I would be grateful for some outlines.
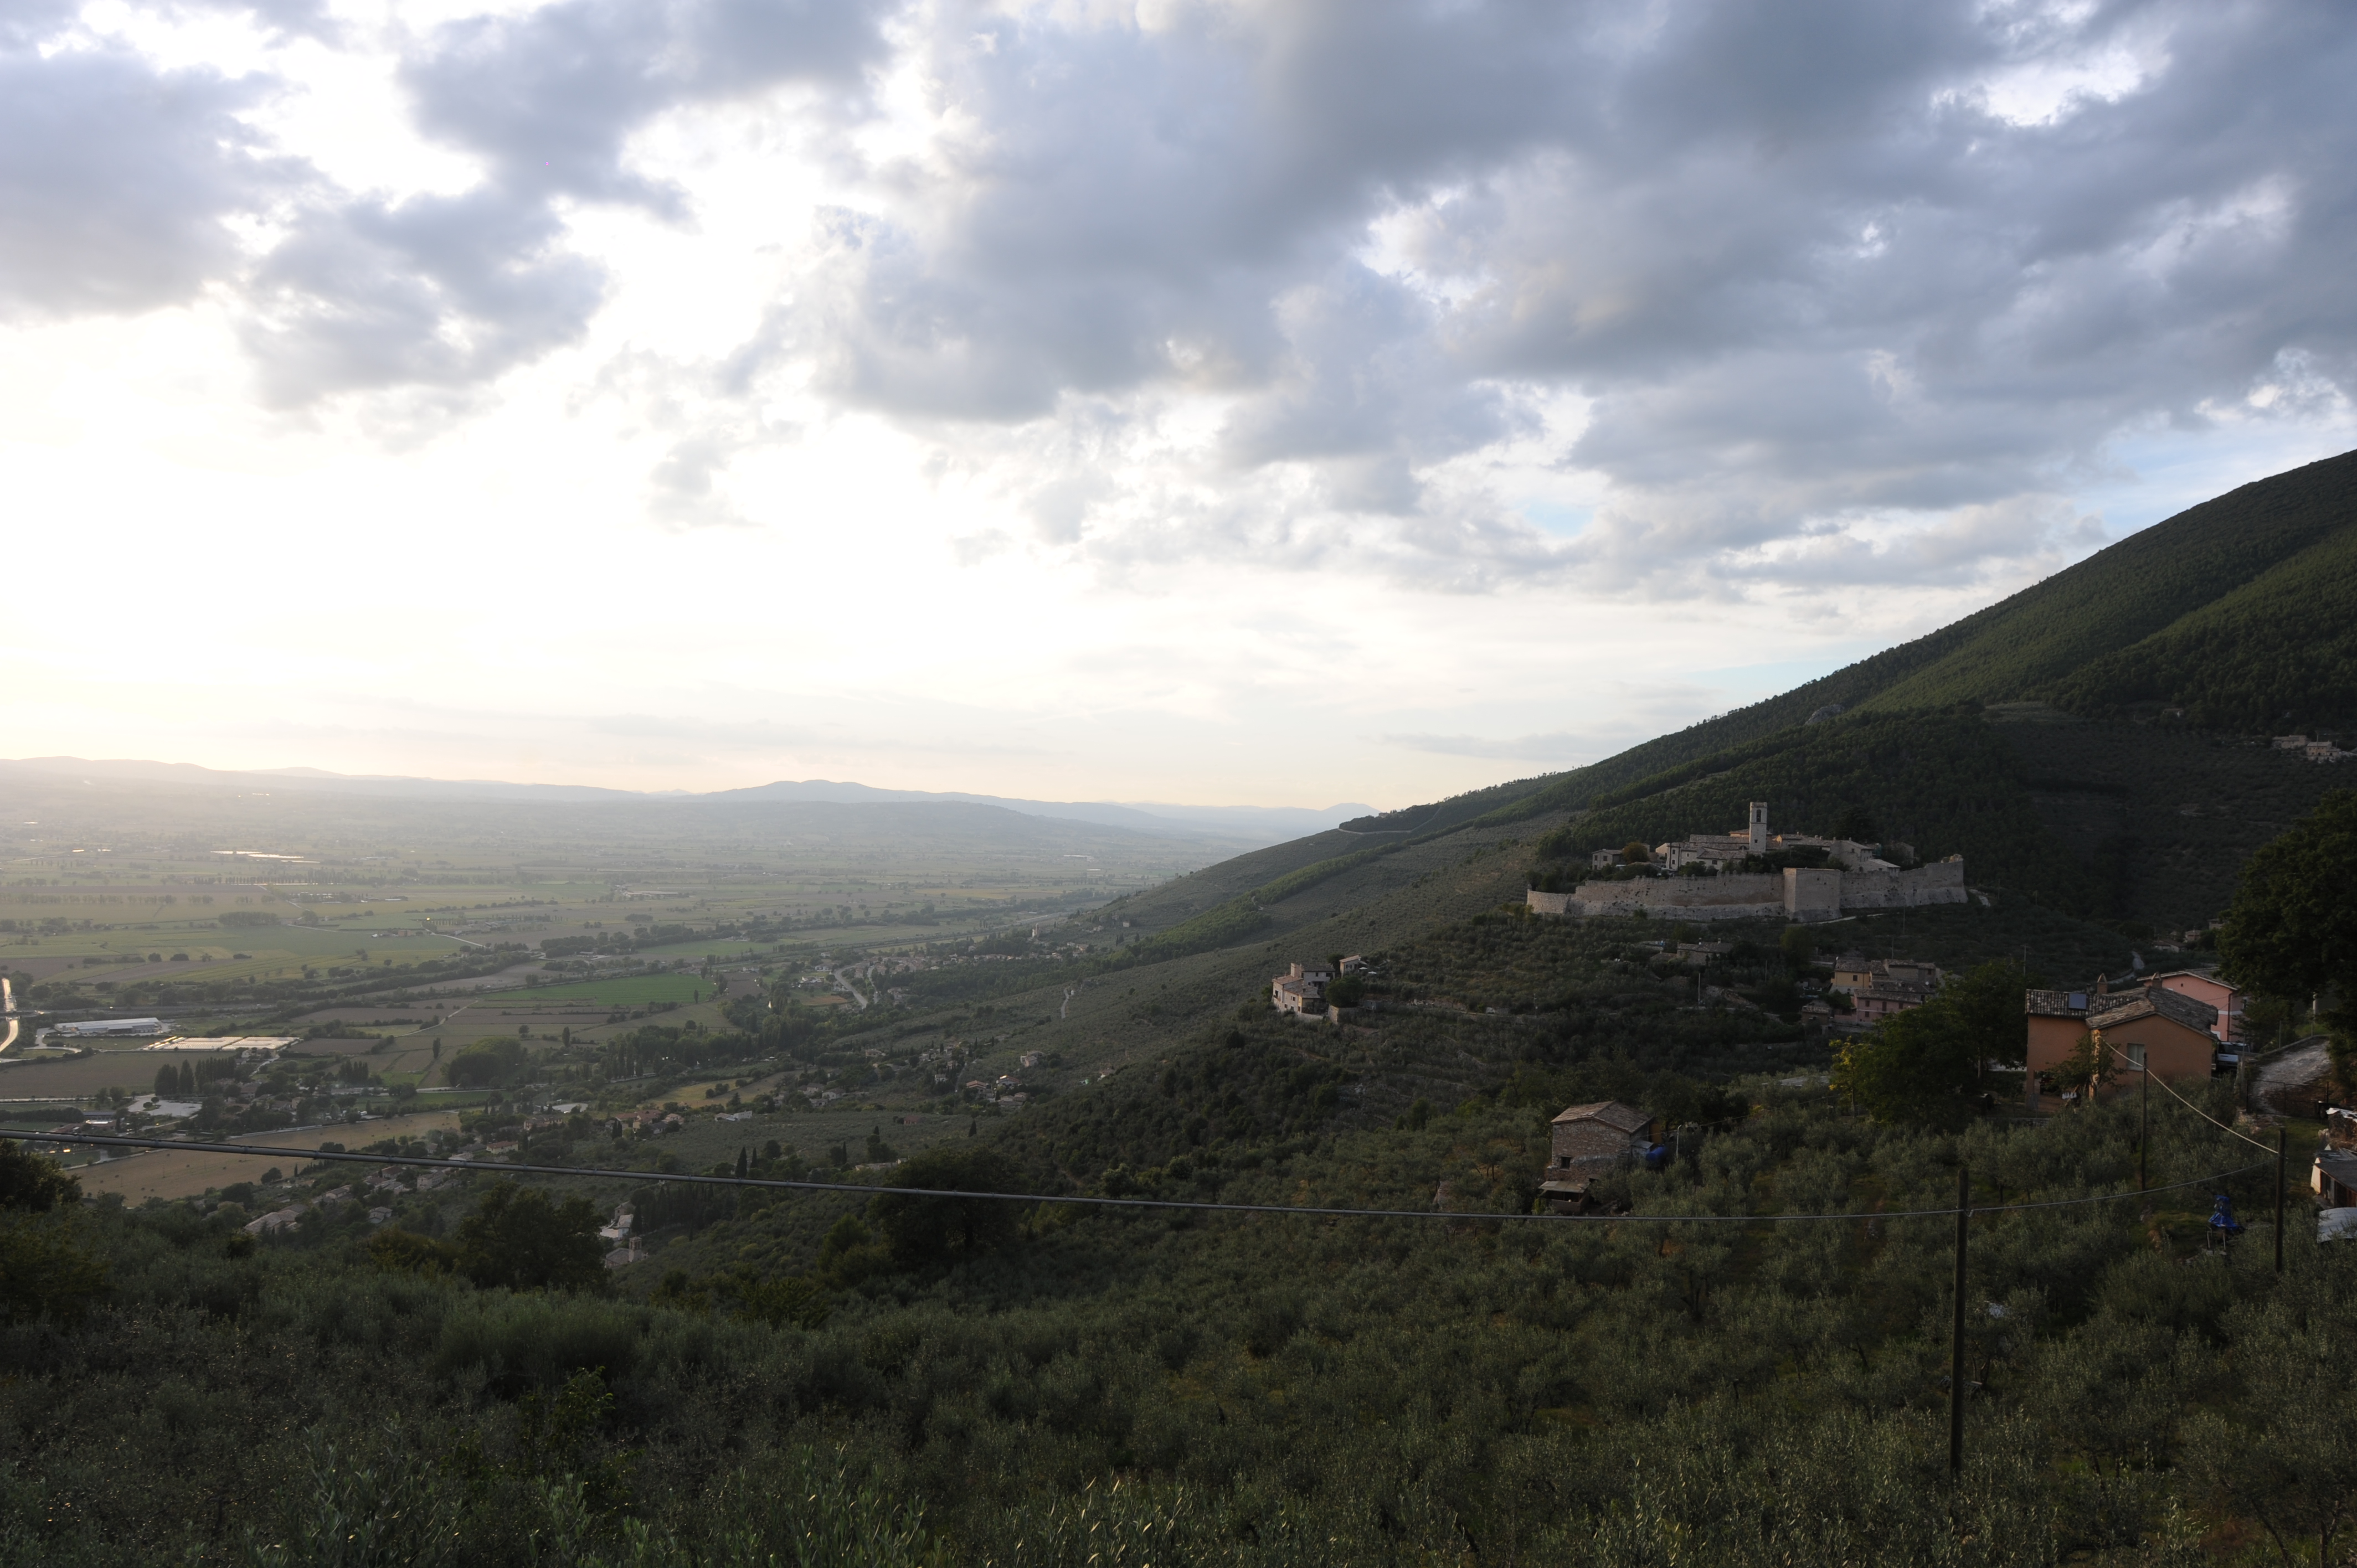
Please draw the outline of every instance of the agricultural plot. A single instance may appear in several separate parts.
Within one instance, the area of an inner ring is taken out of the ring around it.
[[[439,1086],[436,1061],[489,1036],[595,1047],[648,1023],[719,1032],[733,1026],[711,977],[686,973],[574,978],[543,962],[597,950],[696,968],[712,960],[746,971],[726,994],[757,994],[756,964],[805,973],[825,950],[840,961],[1020,926],[1058,923],[1083,904],[1159,884],[1231,848],[977,807],[459,802],[307,796],[296,787],[253,800],[210,789],[96,781],[60,786],[0,763],[21,817],[0,827],[0,966],[33,1009],[155,1014],[185,1033],[262,1029],[297,1036],[321,1025],[393,1038],[307,1037],[301,1057],[363,1058],[385,1083]],[[87,1100],[103,1088],[145,1089],[156,1063],[88,1058],[0,1069],[0,1097]],[[898,1006],[851,1012],[888,1026],[911,1015]],[[846,999],[812,996],[811,1016],[842,1015]]]
[[[196,1152],[151,1151],[76,1168],[75,1174],[87,1194],[121,1193],[127,1203],[136,1205],[152,1197],[167,1199],[195,1196],[239,1182],[258,1180],[274,1163],[291,1175],[295,1163],[288,1158]],[[285,1130],[228,1141],[304,1148],[329,1139],[354,1148],[391,1137],[420,1137],[435,1130],[455,1131],[458,1121],[454,1109],[381,1118],[350,1126]],[[368,1167],[352,1166],[355,1179]]]
[[[0,1098],[17,1100],[55,1098],[62,1101],[82,1101],[108,1089],[120,1089],[137,1095],[150,1090],[157,1069],[167,1062],[178,1065],[204,1059],[199,1053],[114,1051],[68,1058],[31,1058],[0,1068]]]
[[[742,959],[759,950],[767,950],[775,944],[758,944],[750,940],[731,939],[703,941],[686,941],[635,950],[640,956],[660,959]],[[888,940],[888,932],[874,932],[874,940]]]
[[[468,1004],[473,1007],[530,1004],[587,1004],[601,1007],[640,1006],[667,1003],[683,1004],[701,1001],[714,991],[714,985],[694,976],[672,974],[619,976],[500,992],[483,995]]]

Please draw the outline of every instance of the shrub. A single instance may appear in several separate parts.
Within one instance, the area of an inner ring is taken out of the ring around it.
[[[886,1193],[870,1202],[869,1214],[896,1261],[913,1263],[950,1256],[972,1256],[1004,1244],[1017,1233],[1015,1205],[1005,1200],[982,1197],[925,1197],[904,1193]],[[945,1144],[913,1156],[893,1172],[894,1186],[963,1192],[1015,1192],[1024,1190],[1018,1173],[996,1150]]]
[[[479,1286],[522,1290],[589,1287],[603,1282],[597,1212],[586,1197],[576,1195],[555,1203],[544,1191],[500,1180],[484,1195],[475,1212],[460,1222],[454,1238],[457,1267]]]

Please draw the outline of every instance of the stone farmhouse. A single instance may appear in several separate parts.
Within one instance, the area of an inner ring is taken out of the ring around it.
[[[1324,963],[1307,965],[1294,961],[1286,973],[1274,978],[1271,989],[1272,1003],[1279,1013],[1323,1015],[1326,1010],[1325,991],[1334,979],[1333,972]]]
[[[1749,830],[1723,836],[1694,835],[1681,844],[1663,844],[1654,855],[1670,867],[1740,862],[1745,856],[1801,848],[1821,849],[1838,864],[1823,867],[1786,867],[1780,872],[1659,876],[1626,881],[1585,883],[1566,892],[1528,891],[1527,906],[1535,914],[1573,917],[1644,913],[1685,920],[1781,918],[1806,922],[1827,920],[1858,910],[1965,903],[1967,897],[1962,856],[1902,871],[1855,842],[1769,833],[1766,802],[1751,802]]]
[[[1585,1205],[1588,1181],[1633,1165],[1652,1145],[1652,1118],[1641,1109],[1617,1101],[1570,1106],[1552,1120],[1551,1155],[1541,1186],[1541,1193],[1558,1211],[1567,1212]]]

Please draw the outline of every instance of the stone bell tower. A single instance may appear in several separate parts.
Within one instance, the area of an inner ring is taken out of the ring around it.
[[[1753,801],[1749,805],[1749,854],[1764,855],[1770,851],[1770,839],[1768,822],[1768,802]]]

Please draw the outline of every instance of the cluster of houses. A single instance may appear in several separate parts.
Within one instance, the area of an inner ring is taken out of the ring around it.
[[[348,1185],[324,1192],[309,1202],[297,1202],[257,1217],[242,1226],[247,1234],[267,1236],[299,1226],[314,1212],[332,1218],[350,1207],[368,1199],[356,1196],[353,1187]],[[400,1169],[386,1167],[371,1174],[364,1183],[369,1197],[389,1198],[409,1190],[402,1185]],[[394,1211],[389,1203],[378,1203],[365,1209],[365,1219],[370,1226],[382,1226],[393,1219]],[[421,1179],[420,1187],[436,1184]]]
[[[609,1134],[617,1133],[654,1136],[680,1132],[684,1126],[687,1119],[680,1112],[665,1107],[622,1112],[609,1118],[606,1125]]]
[[[1848,1013],[1837,1015],[1831,1001],[1818,999],[1803,1005],[1803,1025],[1831,1034],[1857,1033],[1891,1015],[1921,1006],[1937,992],[1944,978],[1938,965],[1913,959],[1874,960],[1858,951],[1847,951],[1835,959],[1829,991],[1847,999]]]
[[[2115,1081],[2138,1085],[2147,1073],[2165,1080],[2204,1079],[2239,1064],[2243,1043],[2241,994],[2237,988],[2211,972],[2179,971],[2153,975],[2115,991],[2107,977],[2099,977],[2093,991],[2031,990],[2026,993],[2029,1093],[2057,1082],[2057,1074],[2085,1037],[2102,1041]],[[2074,1086],[2062,1086],[2065,1093],[2079,1092]]]
[[[994,1080],[979,1079],[967,1080],[963,1087],[966,1092],[982,1103],[1015,1108],[1027,1104],[1030,1097],[1029,1091],[1024,1089],[1020,1079],[1012,1074],[1002,1074]]]
[[[2337,763],[2357,756],[2357,751],[2343,750],[2333,741],[2327,739],[2312,739],[2303,733],[2272,737],[2275,749],[2298,753],[2314,763]]]
[[[1767,802],[1749,802],[1749,826],[1720,834],[1694,833],[1683,841],[1666,842],[1651,849],[1652,863],[1674,873],[1694,865],[1722,873],[1750,857],[1813,849],[1842,868],[1857,872],[1896,871],[1900,864],[1881,856],[1886,849],[1906,862],[1913,858],[1912,846],[1900,843],[1877,844],[1804,834],[1773,833],[1769,829]],[[1621,863],[1622,850],[1599,849],[1591,855],[1591,867],[1602,870]]]
[[[2233,1069],[2240,1061],[2243,1044],[2241,995],[2236,987],[2210,972],[2182,970],[2149,975],[2115,990],[2107,977],[2099,977],[2092,990],[2029,989],[2025,994],[2028,1071],[2033,1094],[2041,1081],[2050,1086],[2085,1037],[2098,1034],[2111,1054],[2112,1081],[2137,1081],[2145,1071],[2168,1080],[2201,1079]],[[1923,1004],[1938,993],[1945,978],[1938,965],[1912,959],[1873,960],[1853,950],[1835,959],[1830,990],[1847,996],[1852,1009],[1844,1019],[1824,1001],[1803,1007],[1803,1022],[1830,1026],[1835,1033],[1858,1033],[1889,1017]]]

